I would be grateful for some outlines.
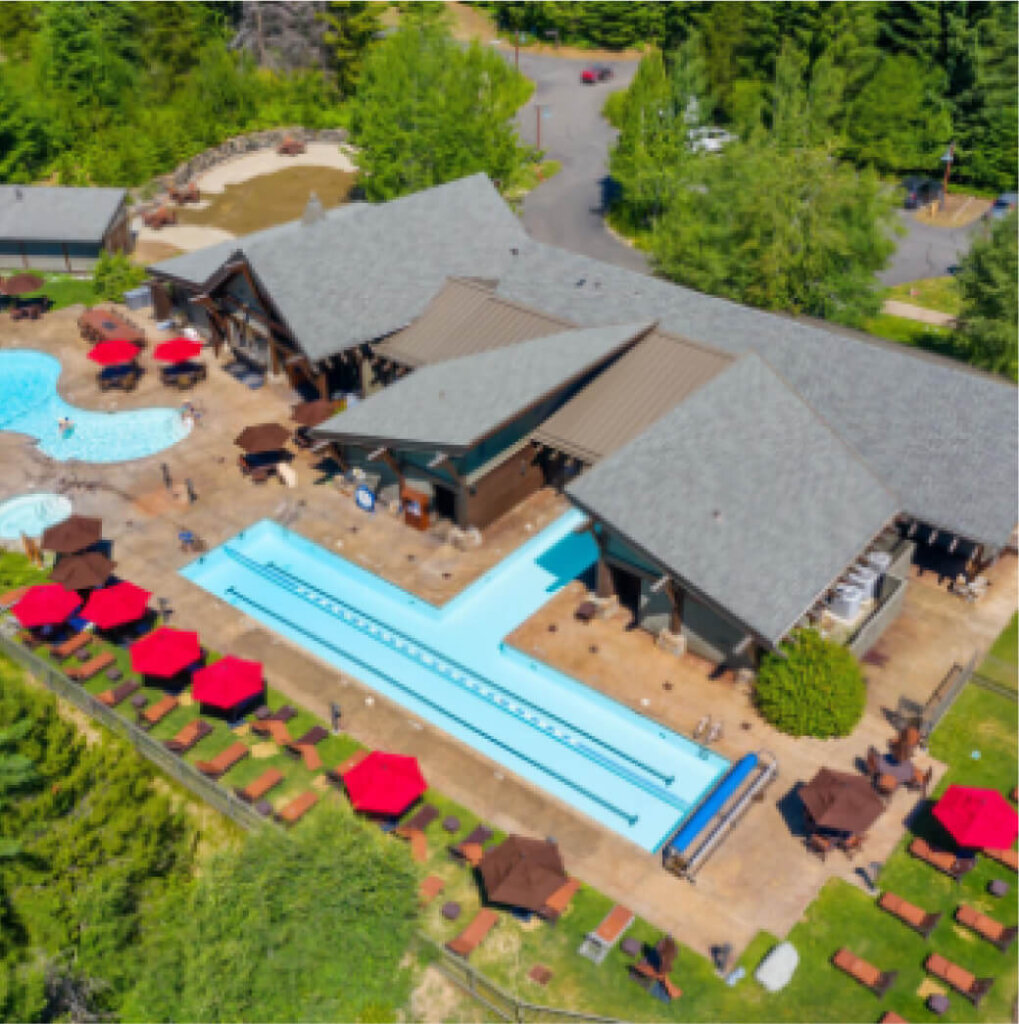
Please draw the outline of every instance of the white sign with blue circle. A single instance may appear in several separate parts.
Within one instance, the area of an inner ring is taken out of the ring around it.
[[[355,489],[354,496],[355,503],[363,510],[369,512],[373,512],[375,507],[376,500],[373,491],[367,486],[362,484]]]

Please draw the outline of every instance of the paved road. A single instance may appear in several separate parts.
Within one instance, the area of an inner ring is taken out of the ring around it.
[[[520,53],[520,70],[537,85],[530,102],[518,111],[517,122],[522,141],[536,145],[537,105],[542,105],[541,143],[548,157],[561,161],[562,171],[524,198],[523,224],[534,239],[645,273],[648,266],[644,255],[619,241],[606,230],[602,217],[608,176],[608,153],[618,133],[601,117],[601,110],[609,91],[627,87],[637,67],[636,61],[611,61],[616,75],[611,82],[590,86],[581,86],[579,78],[583,65],[581,61]],[[501,52],[512,62],[512,51],[504,47]]]
[[[929,277],[943,276],[949,273],[949,268],[958,264],[971,245],[973,235],[981,229],[982,220],[961,228],[944,228],[918,222],[910,211],[899,210],[900,223],[907,229],[907,234],[898,240],[898,249],[891,259],[887,268],[878,275],[883,285],[894,285]]]

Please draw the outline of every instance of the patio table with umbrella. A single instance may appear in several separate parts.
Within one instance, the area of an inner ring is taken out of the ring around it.
[[[291,431],[280,424],[268,422],[246,427],[235,439],[235,444],[250,454],[259,454],[282,449],[291,436]]]
[[[78,594],[58,583],[33,585],[13,607],[13,614],[26,629],[34,629],[62,624],[81,605],[82,599]]]
[[[541,911],[550,897],[569,880],[557,845],[550,841],[511,835],[501,843],[485,852],[478,867],[487,901],[535,912]]]
[[[261,702],[264,698],[265,688],[262,665],[258,662],[240,658],[230,655],[196,671],[193,677],[191,697],[201,705],[203,711],[210,710],[224,712],[229,716],[234,716],[255,701]]]
[[[130,363],[136,360],[140,351],[139,347],[126,339],[110,339],[95,344],[86,355],[90,360],[104,367],[116,366]]]
[[[25,295],[40,291],[45,285],[44,279],[34,274],[19,274],[0,280],[0,293],[12,297]]]
[[[74,554],[84,551],[96,544],[102,539],[102,519],[74,514],[61,522],[48,528],[43,532],[40,542],[41,547],[61,555]]]
[[[884,810],[884,804],[865,776],[822,768],[807,785],[800,788],[799,796],[814,826],[820,829],[859,835],[865,832]]]
[[[168,680],[172,680],[201,659],[202,653],[197,632],[162,626],[137,641],[130,647],[130,657],[132,669],[141,675]]]
[[[113,561],[100,551],[87,551],[80,553],[63,556],[57,562],[51,573],[51,579],[75,591],[88,590],[103,586],[111,576],[114,566]]]
[[[309,447],[315,442],[308,432],[310,428],[316,427],[333,416],[337,403],[324,399],[303,402],[292,407],[291,412],[291,419],[299,425],[295,433],[295,442],[301,447]]]
[[[148,610],[148,603],[152,593],[127,581],[121,581],[109,586],[93,591],[81,612],[81,617],[93,623],[100,630],[112,630],[136,621],[144,616]]]
[[[995,790],[957,785],[950,785],[933,809],[933,816],[952,836],[961,848],[1007,849],[1012,846],[1019,834],[1019,814],[1005,799],[1001,793]]]
[[[427,785],[415,757],[377,751],[373,751],[342,776],[348,796],[354,809],[365,813],[391,817],[399,816],[426,791]]]
[[[160,343],[154,348],[153,355],[155,359],[173,364],[188,362],[202,353],[202,343],[185,337],[176,337]]]

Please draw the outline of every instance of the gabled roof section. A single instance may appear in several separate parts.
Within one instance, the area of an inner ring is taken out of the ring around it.
[[[15,185],[0,185],[0,238],[31,241],[100,242],[107,231],[127,192],[121,188],[83,188]]]
[[[392,446],[396,448],[440,450],[449,455],[461,454],[520,414],[582,378],[642,337],[653,325],[645,322],[620,325],[568,331],[425,367],[411,373],[357,405],[320,425],[312,434],[349,443]]]
[[[570,322],[529,308],[493,294],[496,283],[461,278],[449,280],[415,321],[375,347],[376,354],[411,367],[417,367],[477,353],[522,341],[557,333],[574,326]]]
[[[730,355],[655,329],[554,413],[535,433],[534,439],[587,463],[594,463],[611,454],[636,437],[663,415],[728,366],[733,359]]]
[[[770,645],[775,645],[899,511],[897,501],[850,448],[756,355],[747,355],[709,381],[642,434],[569,485],[566,493],[578,506],[605,523],[646,556]]]
[[[172,277],[204,287],[231,255],[240,250],[307,356],[317,361],[354,346],[386,336],[415,320],[449,276],[469,275],[498,278],[508,260],[528,236],[486,176],[478,174],[382,204],[351,204],[334,208],[309,225],[298,220],[164,261],[150,268],[155,275]]]
[[[1019,516],[1019,481],[1015,470],[1019,457],[1017,389],[1011,383],[944,359],[760,311],[533,241],[506,265],[496,293],[583,325],[654,317],[664,330],[734,353],[757,351],[808,404],[817,409],[900,501],[902,511],[942,529],[997,548],[1006,544]]]

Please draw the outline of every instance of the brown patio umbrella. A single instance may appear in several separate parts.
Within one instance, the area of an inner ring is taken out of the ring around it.
[[[19,274],[7,278],[0,281],[0,292],[9,296],[18,296],[40,291],[45,285],[45,280],[33,274]]]
[[[249,453],[258,453],[281,449],[291,435],[291,431],[277,423],[264,423],[246,427],[235,439],[235,443]]]
[[[818,827],[859,834],[865,831],[880,815],[884,809],[884,804],[866,777],[822,768],[809,783],[799,790],[800,798],[814,822]]]
[[[59,554],[76,554],[98,542],[102,536],[102,522],[100,518],[82,516],[76,514],[45,530],[41,539],[41,547]]]
[[[67,589],[79,591],[103,586],[109,578],[115,565],[106,555],[96,551],[87,551],[82,553],[64,556],[56,564],[51,574],[51,579],[64,585]]]
[[[332,416],[335,403],[328,400],[318,399],[320,400],[306,401],[292,407],[292,419],[303,427],[313,427],[317,426]]]
[[[502,843],[484,854],[479,869],[488,902],[518,907],[537,912],[544,906],[550,896],[565,884],[568,879],[558,847],[553,842],[511,835]]]

